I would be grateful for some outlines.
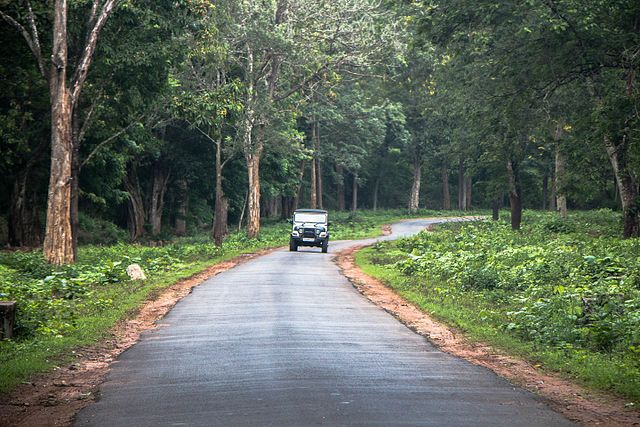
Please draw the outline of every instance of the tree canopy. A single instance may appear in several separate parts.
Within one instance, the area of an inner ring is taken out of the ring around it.
[[[556,209],[565,217],[567,209],[608,207],[621,210],[625,237],[640,236],[638,172],[640,168],[639,130],[640,4],[634,1],[523,0],[515,2],[446,0],[383,2],[371,0],[168,1],[53,1],[0,1],[0,123],[1,173],[0,215],[7,228],[2,239],[12,246],[44,246],[47,259],[56,264],[74,262],[76,242],[91,241],[98,223],[128,229],[131,240],[160,239],[173,235],[208,233],[220,245],[230,226],[246,227],[249,238],[259,237],[261,218],[288,218],[296,207],[345,209],[405,207],[412,212],[422,207],[446,209],[510,208],[512,229],[520,228],[523,208]]]

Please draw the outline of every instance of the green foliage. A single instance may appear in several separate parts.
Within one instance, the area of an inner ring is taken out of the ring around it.
[[[390,246],[382,245],[370,252],[369,260],[399,273],[405,288],[436,305],[457,307],[484,326],[539,348],[568,353],[577,358],[585,354],[595,357],[609,357],[615,367],[625,366],[626,379],[614,378],[599,386],[613,388],[628,395],[630,388],[640,386],[640,241],[619,239],[620,221],[616,214],[607,210],[575,213],[566,221],[556,220],[552,214],[525,212],[528,225],[519,232],[513,232],[507,222],[483,222],[442,226],[432,233],[423,233]]]
[[[10,252],[0,254],[0,299],[18,301],[18,306],[16,331],[18,339],[44,335],[62,336],[76,329],[78,319],[91,313],[95,314],[111,307],[112,301],[102,297],[106,289],[115,287],[124,290],[137,286],[135,282],[130,281],[125,270],[129,264],[138,263],[149,277],[160,276],[169,272],[184,271],[203,261],[219,258],[224,255],[266,246],[275,246],[285,244],[287,236],[286,224],[265,228],[260,240],[250,240],[242,233],[235,233],[219,248],[209,240],[183,240],[161,247],[151,247],[121,243],[107,247],[89,246],[80,248],[78,264],[61,267],[53,267],[45,262],[40,252]]]
[[[90,244],[111,245],[120,242],[126,241],[128,237],[126,231],[120,228],[116,225],[108,221],[80,213],[79,218],[79,226],[78,243],[84,245]]]

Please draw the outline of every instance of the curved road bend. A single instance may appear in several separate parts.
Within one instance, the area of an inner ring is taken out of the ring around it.
[[[205,282],[177,304],[155,329],[144,333],[140,342],[118,357],[101,389],[99,400],[79,413],[75,425],[118,426],[170,426],[187,425],[210,426],[414,425],[421,426],[569,426],[574,424],[551,410],[539,397],[514,386],[487,370],[439,351],[426,340],[413,332],[359,294],[341,274],[331,259],[331,253],[355,243],[351,242],[331,242],[329,254],[321,254],[319,248],[303,248],[297,253],[280,250],[236,267]],[[392,238],[412,234],[439,220],[415,220],[394,225]]]

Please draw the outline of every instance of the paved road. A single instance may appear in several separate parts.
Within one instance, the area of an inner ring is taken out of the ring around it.
[[[353,243],[331,243],[329,254],[321,254],[317,248],[302,248],[297,254],[281,250],[239,266],[209,280],[180,302],[160,323],[160,327],[144,334],[139,343],[120,356],[101,388],[100,399],[79,414],[75,425],[124,426],[218,425],[223,426],[402,425],[437,426],[568,426],[573,424],[548,408],[538,397],[511,385],[491,372],[439,351],[426,341],[360,295],[339,272],[331,260],[331,252]],[[430,221],[420,220],[393,226],[394,235],[408,235],[423,229]]]

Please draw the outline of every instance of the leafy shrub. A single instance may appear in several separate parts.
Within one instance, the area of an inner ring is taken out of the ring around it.
[[[78,220],[79,222],[78,243],[84,245],[90,244],[101,245],[112,245],[127,240],[128,236],[127,232],[111,222],[80,213]]]
[[[378,255],[378,260],[407,275],[425,278],[429,285],[422,291],[431,293],[436,286],[439,294],[456,295],[462,302],[478,298],[485,301],[498,301],[505,320],[502,330],[528,340],[562,348],[569,347],[607,353],[640,354],[640,239],[624,240],[618,237],[620,231],[619,222],[610,210],[574,214],[567,220],[560,220],[553,214],[527,212],[527,222],[522,232],[513,232],[507,222],[490,222],[451,224],[439,227],[436,233],[423,233],[396,244],[405,257],[392,263]]]

